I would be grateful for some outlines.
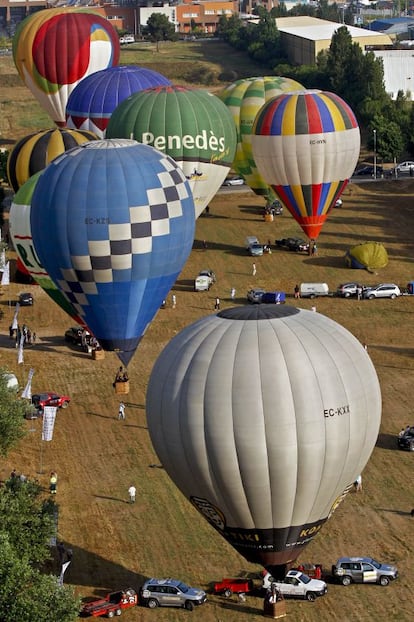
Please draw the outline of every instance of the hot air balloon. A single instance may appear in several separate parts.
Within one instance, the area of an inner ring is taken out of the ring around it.
[[[275,576],[282,575],[318,532],[348,491],[365,466],[376,443],[381,417],[381,393],[375,369],[364,347],[342,326],[321,314],[287,306],[257,305],[229,309],[201,319],[184,329],[169,342],[154,364],[147,391],[147,418],[150,437],[161,464],[184,495],[225,539],[250,562],[261,563]]]
[[[105,138],[107,126],[112,113],[118,105],[133,93],[152,87],[160,85],[169,85],[170,81],[158,72],[143,67],[131,66],[116,66],[97,72],[85,78],[78,84],[69,97],[66,107],[66,122],[68,127],[93,131],[101,138]]]
[[[284,92],[303,90],[303,86],[293,79],[276,76],[266,76],[264,77],[255,77],[238,80],[225,88],[219,95],[231,112],[237,129],[237,149],[233,167],[237,173],[241,175],[256,194],[267,198],[268,203],[273,202],[276,197],[269,185],[264,181],[256,166],[252,152],[251,141],[252,128],[256,115],[265,102]]]
[[[31,226],[34,243],[41,262],[59,289],[63,291],[104,349],[116,351],[121,361],[127,365],[145,331],[180,272],[191,250],[195,229],[194,206],[189,185],[182,171],[171,158],[151,147],[132,140],[98,140],[83,144],[61,155],[48,165],[39,179],[32,197]]]
[[[14,248],[24,269],[33,279],[52,299],[55,302],[78,323],[85,326],[82,319],[66,297],[55,285],[41,264],[32,239],[30,221],[31,202],[35,187],[41,174],[41,170],[29,178],[15,194],[11,205],[9,218],[10,226],[10,233]]]
[[[252,132],[253,155],[261,175],[277,194],[306,233],[314,241],[318,236],[330,210],[346,186],[356,166],[360,150],[360,133],[356,118],[350,107],[338,96],[332,93],[317,91],[304,91],[280,95],[266,103],[257,114]]]
[[[190,184],[194,199],[197,218],[207,206],[220,187],[227,175],[233,162],[236,145],[236,133],[233,121],[227,108],[219,98],[205,91],[175,86],[165,86],[149,89],[133,94],[119,105],[112,115],[107,128],[107,138],[133,137],[140,142],[154,146],[173,158],[183,170]]]
[[[67,100],[71,92],[82,79],[95,72],[118,64],[120,51],[119,39],[116,31],[107,19],[88,9],[69,8],[41,10],[30,15],[17,28],[13,41],[13,55],[15,64],[20,76],[44,109],[57,125],[65,126],[65,111]]]
[[[64,129],[60,129],[56,128],[33,133],[19,140],[13,147],[9,154],[7,162],[7,174],[9,183],[15,192],[34,174],[44,169],[50,161],[62,153],[81,143],[97,139],[97,136],[91,132]]]

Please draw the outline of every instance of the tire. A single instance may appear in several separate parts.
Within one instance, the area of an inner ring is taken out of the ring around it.
[[[68,401],[64,401],[62,404],[61,408],[64,409],[68,407],[69,406],[69,402]]]
[[[342,585],[345,586],[346,586],[350,585],[352,581],[350,576],[346,575],[344,575],[341,580]]]
[[[109,611],[107,615],[108,618],[113,618],[114,616],[114,611]]]
[[[344,297],[347,298],[348,298],[352,295],[348,292],[346,292],[345,294],[344,292]]]
[[[224,590],[224,595],[226,598],[230,598],[232,595],[232,590],[228,588]]]
[[[372,294],[367,296],[369,300],[371,300],[375,298],[375,295]]]
[[[393,299],[397,298],[396,297],[396,294],[392,293],[394,294],[391,294],[390,298]]]
[[[309,602],[314,602],[316,599],[316,594],[313,592],[307,592],[305,596],[306,600],[311,601]]]
[[[191,601],[186,601],[184,606],[186,610],[191,611],[195,610],[194,609],[194,603]]]
[[[381,576],[379,580],[379,583],[381,586],[385,586],[389,585],[390,581],[389,577],[385,576]]]
[[[411,442],[409,447],[409,451],[412,452],[414,452],[414,442]]]
[[[150,598],[147,603],[147,605],[150,609],[154,609],[158,607],[159,605],[158,601],[156,599],[152,598]]]
[[[309,297],[310,299],[314,299],[316,297],[315,294],[311,294]]]
[[[115,616],[121,616],[122,612],[122,611],[119,607],[115,612]]]

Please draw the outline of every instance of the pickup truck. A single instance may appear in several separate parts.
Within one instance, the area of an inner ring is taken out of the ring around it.
[[[81,616],[85,617],[89,616],[94,617],[98,617],[105,616],[109,618],[122,615],[122,610],[136,606],[138,602],[138,597],[136,591],[130,587],[126,589],[109,593],[103,598],[88,602],[83,605],[81,611]]]
[[[282,581],[276,580],[267,572],[264,576],[263,581],[263,588],[267,590],[271,588],[272,584],[275,584],[277,589],[285,597],[303,598],[309,601],[313,601],[319,596],[324,595],[327,591],[327,585],[324,581],[316,579],[312,579],[307,575],[298,570],[290,570]]]

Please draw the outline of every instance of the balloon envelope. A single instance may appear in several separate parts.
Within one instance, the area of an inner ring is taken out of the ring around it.
[[[131,66],[117,66],[99,71],[85,78],[78,84],[69,97],[66,108],[66,123],[68,127],[87,130],[94,132],[101,138],[105,137],[107,125],[112,114],[119,104],[132,94],[157,85],[169,85],[170,81],[158,72],[143,67]]]
[[[183,493],[230,544],[247,559],[272,569],[292,563],[320,529],[366,465],[377,439],[381,414],[381,395],[376,373],[369,356],[357,339],[339,324],[320,314],[287,306],[257,305],[226,310],[195,322],[171,340],[154,365],[147,392],[147,420],[152,443],[164,468]]]
[[[15,64],[20,76],[44,109],[58,125],[65,125],[65,111],[67,100],[71,92],[82,79],[99,70],[118,64],[120,51],[119,37],[109,21],[91,10],[74,8],[58,8],[42,10],[32,14],[19,25],[13,40],[13,55]]]
[[[107,128],[107,137],[133,137],[140,142],[151,145],[167,154],[177,162],[184,172],[190,184],[194,199],[197,218],[216,193],[230,170],[234,157],[236,145],[236,133],[233,121],[227,108],[219,98],[205,91],[174,86],[159,87],[136,93],[121,103],[112,115]]]
[[[38,181],[32,199],[31,222],[33,238],[41,261],[55,283],[66,295],[104,349],[116,351],[124,364],[128,363],[145,331],[180,272],[191,250],[194,233],[194,205],[190,188],[183,173],[172,159],[152,148],[132,140],[101,140],[85,143],[56,158],[45,170]]]
[[[15,192],[34,174],[44,169],[55,157],[81,143],[97,139],[96,135],[91,132],[53,128],[52,129],[36,132],[25,137],[17,142],[12,149],[9,154],[7,162],[7,174],[9,182]]]
[[[273,191],[260,174],[254,160],[251,142],[253,124],[256,116],[260,109],[266,102],[280,94],[303,89],[302,85],[293,79],[276,76],[266,76],[241,79],[227,86],[219,95],[231,112],[236,126],[237,134],[237,148],[233,167],[237,173],[241,175],[256,194],[266,196],[269,202],[275,199]]]
[[[308,236],[312,239],[317,238],[331,208],[346,186],[356,166],[360,150],[360,132],[354,113],[342,99],[333,93],[317,91],[303,91],[281,95],[266,103],[257,114],[252,132],[252,143],[253,153],[257,166],[263,177],[272,187]]]
[[[370,271],[386,267],[388,264],[388,254],[383,244],[377,242],[369,241],[355,246],[348,250],[345,256],[345,262],[349,267],[359,269],[366,269]]]

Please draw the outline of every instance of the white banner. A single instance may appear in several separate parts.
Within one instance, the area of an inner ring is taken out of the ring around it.
[[[28,380],[26,385],[21,395],[22,398],[28,399],[30,400],[32,396],[31,386],[32,380],[34,373],[35,370],[32,368],[30,368],[28,376]]]
[[[64,563],[63,562],[61,569],[60,577],[58,582],[59,586],[62,586],[63,584],[64,573],[70,564],[72,562],[68,561]]]
[[[20,364],[24,363],[24,336],[22,332],[18,349],[18,364]]]
[[[56,417],[57,407],[51,406],[45,406],[43,410],[42,441],[51,441],[53,437],[53,433],[55,420]]]
[[[1,285],[9,285],[10,283],[10,264],[11,263],[7,262],[4,267],[1,280]]]
[[[18,315],[20,307],[19,303],[17,303],[16,306],[14,315],[12,323],[12,328],[13,330],[17,330],[18,328]]]

